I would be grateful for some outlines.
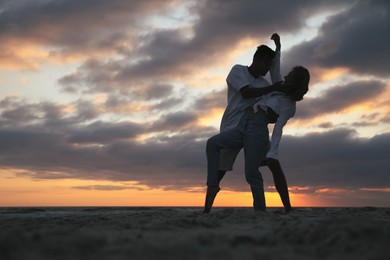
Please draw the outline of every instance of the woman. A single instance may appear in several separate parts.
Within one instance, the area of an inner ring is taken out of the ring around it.
[[[254,110],[263,109],[270,115],[270,118],[277,118],[275,124],[272,135],[269,152],[267,154],[266,162],[273,175],[275,186],[280,196],[286,212],[293,210],[290,203],[288,189],[286,180],[278,158],[278,149],[284,127],[290,118],[291,118],[295,115],[296,107],[296,102],[301,101],[307,92],[310,79],[310,75],[308,70],[301,66],[295,66],[285,78],[284,83],[286,90],[286,94],[272,93],[261,98],[254,106]]]

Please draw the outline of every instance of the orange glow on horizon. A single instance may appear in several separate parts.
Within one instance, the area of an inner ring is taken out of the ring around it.
[[[35,180],[25,177],[19,176],[24,170],[4,170],[0,171],[0,206],[204,206],[205,187],[193,188],[189,190],[167,190],[155,188],[155,189],[132,182],[118,182],[98,180],[77,180],[73,179],[49,180]],[[226,190],[222,190],[219,194],[215,202],[215,206],[237,206],[252,207],[252,196],[250,192],[241,192]],[[274,192],[266,192],[267,206],[281,206],[279,195]]]
[[[193,187],[186,190],[165,190],[162,188],[153,188],[133,182],[118,182],[103,180],[51,179],[53,180],[34,180],[27,177],[17,176],[26,172],[23,170],[0,170],[0,207],[37,206],[154,206],[163,206],[204,207],[205,187]],[[310,207],[343,205],[339,198],[350,195],[354,195],[358,191],[354,191],[343,189],[331,189],[325,188],[310,192],[311,187],[297,187],[295,186],[290,188],[290,199],[293,207]],[[241,192],[222,189],[215,200],[214,207],[252,207],[252,195],[248,188],[248,192]],[[267,207],[283,207],[278,192],[265,192]],[[390,188],[361,188],[361,192],[390,192]],[[331,199],[336,200],[333,205]]]
[[[371,191],[386,192],[390,192],[390,188],[362,188],[359,190],[366,191]]]

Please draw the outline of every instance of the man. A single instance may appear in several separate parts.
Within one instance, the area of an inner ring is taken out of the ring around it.
[[[260,108],[268,112],[268,114],[270,123],[276,123],[273,131],[270,149],[267,154],[267,159],[262,162],[262,166],[267,165],[273,176],[275,186],[280,196],[286,212],[290,212],[292,209],[289,197],[287,182],[279,161],[277,158],[278,146],[281,136],[283,127],[291,117],[293,117],[295,113],[295,102],[292,102],[295,98],[280,101],[273,98],[276,94],[277,99],[285,95],[281,93],[275,92],[262,96],[254,106],[256,112],[259,108],[255,105],[262,107]],[[240,150],[223,150],[221,153],[221,158],[219,175],[218,180],[221,181],[227,171],[231,171],[235,160]],[[272,82],[276,82],[281,81],[282,78],[280,74],[280,56],[281,44],[279,35],[273,34],[271,38],[274,40],[276,47],[276,56],[274,59],[274,63],[270,71]],[[221,132],[225,130],[221,125]],[[299,82],[289,83],[294,85]],[[286,82],[282,83],[286,86]],[[271,101],[271,104],[266,103]],[[284,107],[282,110],[280,106]],[[281,113],[282,118],[279,117]]]
[[[258,169],[267,152],[268,141],[268,127],[269,117],[262,109],[254,113],[253,106],[256,102],[258,97],[274,91],[283,91],[283,87],[279,82],[271,86],[264,77],[270,69],[275,57],[276,53],[266,45],[260,45],[254,55],[252,63],[249,67],[241,65],[234,65],[227,78],[228,94],[228,103],[221,124],[222,132],[208,139],[206,149],[208,165],[207,189],[204,213],[210,212],[215,197],[220,190],[218,176],[220,164],[221,151],[239,149],[244,148],[245,164],[245,173],[246,179],[251,188],[253,199],[253,204],[255,211],[265,212],[266,207],[264,193],[262,176]]]

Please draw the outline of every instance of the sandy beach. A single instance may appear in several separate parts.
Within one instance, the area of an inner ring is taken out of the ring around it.
[[[0,259],[183,259],[329,259],[390,259],[390,208],[299,208],[287,215],[277,208],[270,208],[266,215],[256,215],[251,208],[216,208],[208,215],[201,214],[201,208],[115,207],[98,207],[84,208],[0,208]]]

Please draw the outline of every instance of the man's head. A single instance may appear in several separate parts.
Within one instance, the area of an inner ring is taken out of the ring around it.
[[[253,61],[251,67],[253,68],[253,72],[255,73],[257,77],[266,75],[269,70],[271,67],[273,60],[275,56],[275,51],[272,50],[272,49],[265,45],[261,45],[259,46],[258,46],[256,51],[253,57]]]

